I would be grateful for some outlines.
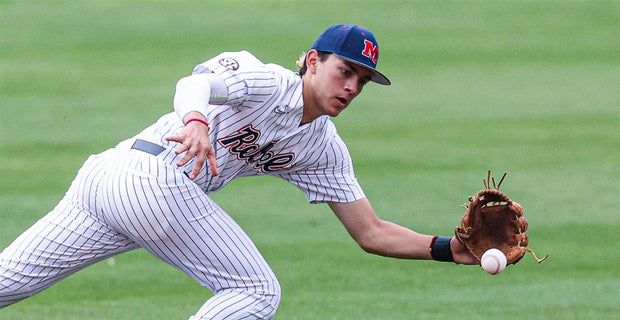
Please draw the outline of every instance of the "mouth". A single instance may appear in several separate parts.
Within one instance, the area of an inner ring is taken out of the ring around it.
[[[347,99],[339,97],[336,98],[340,105],[340,107],[344,107],[343,108],[347,106],[349,102]]]

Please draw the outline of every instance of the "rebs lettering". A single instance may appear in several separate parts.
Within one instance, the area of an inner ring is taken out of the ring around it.
[[[256,142],[261,135],[260,131],[252,127],[252,125],[248,125],[235,133],[217,140],[219,144],[228,149],[229,153],[236,156],[240,160],[244,160],[248,164],[252,164],[253,168],[265,173],[272,172],[292,167],[295,164],[291,164],[295,157],[294,153],[275,154],[271,149],[278,141],[270,142],[261,148]]]

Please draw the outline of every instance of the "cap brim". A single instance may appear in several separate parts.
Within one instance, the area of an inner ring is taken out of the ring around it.
[[[357,61],[353,59],[348,58],[335,53],[333,53],[337,56],[347,61],[348,61],[365,68],[371,71],[372,73],[371,77],[371,81],[383,85],[391,85],[391,81],[384,75],[380,72],[366,65],[362,64]]]
[[[371,81],[375,82],[382,85],[391,85],[391,81],[384,75],[378,71],[374,70],[371,70],[373,71],[373,75],[371,77]]]

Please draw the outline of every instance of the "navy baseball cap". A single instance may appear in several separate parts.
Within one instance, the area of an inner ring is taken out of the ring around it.
[[[376,70],[379,54],[379,46],[374,36],[371,31],[360,26],[349,24],[339,24],[330,27],[323,32],[316,40],[311,48],[320,51],[329,52],[335,54],[341,58],[366,68],[372,71],[371,80],[382,85],[391,85],[390,80],[383,74]]]

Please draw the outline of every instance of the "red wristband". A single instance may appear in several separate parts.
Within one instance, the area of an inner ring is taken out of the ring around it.
[[[192,122],[196,121],[201,123],[208,127],[209,127],[209,125],[207,121],[203,119],[199,118],[189,118],[185,123],[186,127],[190,122]]]

